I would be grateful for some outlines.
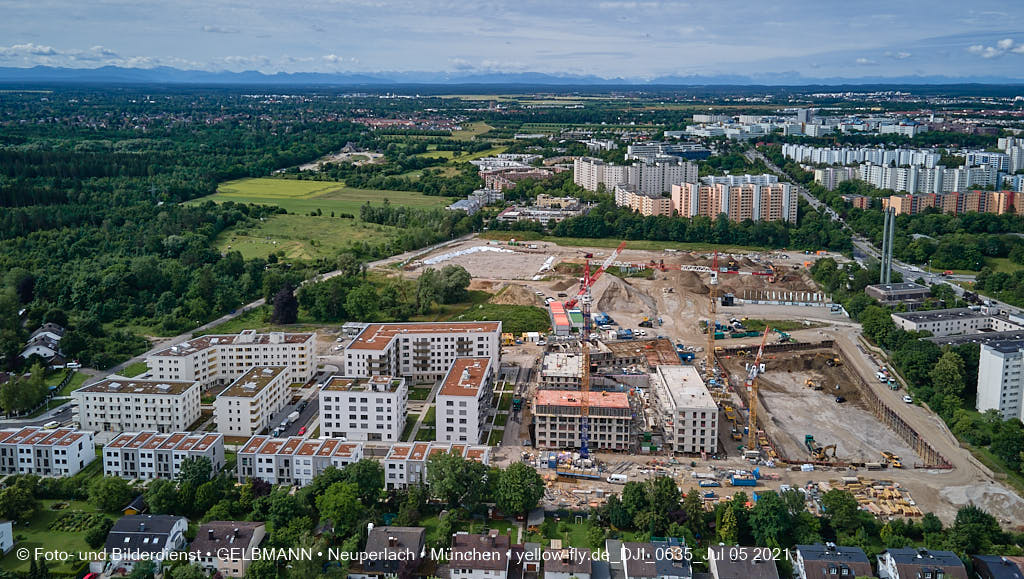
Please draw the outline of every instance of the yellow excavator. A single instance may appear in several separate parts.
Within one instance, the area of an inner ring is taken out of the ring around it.
[[[891,452],[885,451],[881,451],[881,454],[885,460],[888,464],[890,468],[903,468],[903,465],[899,456]]]
[[[808,387],[814,390],[819,391],[823,389],[823,387],[819,384],[817,384],[814,380],[810,379],[806,379],[805,384]]]

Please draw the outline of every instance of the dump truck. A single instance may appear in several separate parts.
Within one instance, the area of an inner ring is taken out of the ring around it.
[[[891,452],[887,451],[881,451],[881,454],[890,468],[903,468],[903,465],[899,456]]]

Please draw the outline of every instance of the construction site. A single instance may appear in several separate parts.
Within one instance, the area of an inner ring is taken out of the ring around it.
[[[961,504],[974,503],[1005,514],[1008,521],[1024,519],[1024,500],[998,483],[994,474],[970,455],[929,409],[903,402],[898,380],[880,384],[874,375],[885,368],[852,321],[818,289],[807,271],[816,260],[826,256],[844,262],[843,256],[779,251],[736,254],[631,249],[626,242],[617,249],[560,246],[550,242],[504,242],[473,238],[401,262],[401,275],[415,277],[427,267],[461,264],[474,277],[472,288],[494,293],[493,303],[547,307],[561,313],[551,321],[568,320],[562,335],[553,326],[545,342],[509,343],[502,354],[532,377],[516,389],[523,402],[516,421],[508,423],[496,461],[527,461],[537,466],[549,484],[544,506],[578,508],[602,502],[626,481],[664,475],[675,477],[684,492],[696,488],[709,506],[731,494],[728,487],[803,488],[813,511],[815,491],[846,485],[867,510],[881,517],[914,516],[930,511],[949,521]],[[681,365],[695,368],[717,406],[714,433],[697,418],[683,420],[687,408],[661,409],[655,394],[659,367]],[[717,438],[714,452],[672,452],[671,431],[686,425],[688,436]],[[602,414],[611,394],[620,413],[628,407],[631,416],[622,439],[591,413],[593,405]],[[541,377],[547,355],[578,356],[579,374]],[[539,437],[535,403],[552,387],[572,391],[558,404],[545,404]],[[603,428],[591,445],[591,422]]]

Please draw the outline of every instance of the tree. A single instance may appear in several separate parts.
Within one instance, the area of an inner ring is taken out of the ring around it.
[[[599,549],[603,547],[605,542],[606,534],[605,530],[599,526],[595,525],[590,527],[587,533],[587,544],[593,549]]]
[[[847,491],[836,489],[832,489],[822,495],[821,502],[833,528],[841,532],[853,533],[860,525],[860,519],[858,515],[858,504],[855,497]]]
[[[734,510],[728,507],[723,510],[721,522],[717,529],[717,535],[718,541],[727,545],[737,545],[739,540],[739,533],[738,522]]]
[[[621,501],[626,510],[632,518],[641,512],[647,509],[649,505],[646,491],[642,483],[635,481],[629,481],[623,488]]]
[[[465,301],[468,297],[468,287],[472,279],[471,275],[462,266],[456,265],[447,265],[441,271],[441,275],[443,283],[443,289],[442,291],[444,303],[450,304]]]
[[[761,494],[750,513],[750,522],[755,541],[757,546],[774,547],[780,547],[790,544],[788,538],[791,528],[791,523],[787,508],[780,497],[774,493]]]
[[[686,513],[687,519],[687,525],[694,534],[699,536],[703,532],[704,522],[704,516],[703,501],[698,490],[692,489],[684,496],[682,504],[682,510]],[[668,477],[663,477],[670,481]],[[670,512],[668,511],[658,511],[661,512]]]
[[[39,507],[39,503],[28,488],[17,484],[0,491],[0,514],[3,518],[20,522],[27,522],[31,521]]]
[[[648,502],[655,511],[665,514],[673,512],[679,509],[680,501],[680,495],[679,490],[674,480],[670,477],[665,476],[661,476],[647,481]]]
[[[355,483],[339,482],[331,485],[324,494],[316,498],[316,505],[322,517],[330,520],[334,523],[336,535],[347,536],[357,530],[358,526],[366,512],[359,497],[359,488]]]
[[[275,324],[292,324],[296,323],[298,316],[298,302],[294,295],[292,285],[286,284],[274,295],[273,302],[273,312],[271,318],[271,322]]]
[[[174,567],[168,574],[170,579],[207,579],[208,576],[204,569],[194,564],[186,564]]]
[[[92,549],[98,549],[103,546],[111,528],[112,528],[114,521],[107,517],[102,517],[98,522],[87,530],[84,536],[86,542]]]
[[[937,394],[962,397],[964,386],[964,361],[957,353],[951,350],[947,350],[941,356],[929,374],[933,387]]]
[[[485,487],[485,476],[488,468],[481,463],[465,459],[458,455],[447,453],[440,453],[429,457],[427,464],[427,476],[429,488],[432,494],[446,503],[451,508],[464,508],[471,511],[475,509],[479,502]]]
[[[934,513],[928,512],[923,517],[921,523],[921,528],[923,533],[938,533],[943,531],[943,525],[941,521]]]
[[[169,514],[174,513],[178,505],[178,496],[177,491],[173,482],[165,479],[158,478],[149,484],[144,494],[145,501],[150,510],[154,514]]]
[[[197,489],[203,484],[210,480],[212,469],[212,463],[208,457],[191,457],[181,461],[176,479],[183,485],[190,485]]]
[[[543,480],[534,468],[517,461],[500,473],[495,490],[495,503],[502,512],[509,514],[524,514],[536,507],[544,493],[545,485]]]
[[[633,517],[616,495],[611,495],[606,504],[606,511],[609,523],[616,529],[625,529],[630,527],[633,522]]]
[[[269,559],[256,558],[247,568],[245,574],[245,579],[278,579],[277,561]]]
[[[155,576],[156,568],[155,561],[145,559],[135,563],[132,572],[127,575],[125,579],[151,579]]]
[[[375,506],[385,485],[385,474],[380,462],[369,459],[363,459],[354,463],[345,466],[341,472],[342,480],[354,483],[357,487],[360,500],[366,506]]]
[[[1003,533],[998,522],[994,516],[974,505],[965,505],[958,510],[953,526],[949,530],[948,534],[952,549],[962,556],[973,554],[990,552],[993,544],[1005,542],[1001,539]]]
[[[118,477],[97,477],[90,485],[88,495],[90,504],[103,511],[112,512],[118,511],[131,501],[134,495],[134,491],[125,480]]]
[[[354,289],[348,293],[345,304],[345,308],[353,320],[358,321],[372,321],[378,318],[380,305],[380,297],[376,289],[373,285],[366,283]]]

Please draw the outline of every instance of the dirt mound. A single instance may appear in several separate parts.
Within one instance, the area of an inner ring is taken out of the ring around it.
[[[571,278],[555,282],[551,287],[556,291],[563,291],[570,288],[574,287],[578,284],[578,280],[572,279]]]
[[[472,279],[468,287],[469,290],[492,291],[498,283],[488,280]]]
[[[657,315],[657,306],[654,299],[623,280],[606,273],[596,285],[603,285],[603,288],[596,288],[594,293],[601,296],[596,302],[597,310],[602,311],[644,314],[653,317]]]
[[[707,295],[710,291],[699,273],[688,271],[679,272],[678,281],[678,288],[683,291],[700,295]]]
[[[507,305],[539,305],[541,300],[532,292],[520,285],[510,284],[489,300],[489,303]]]

